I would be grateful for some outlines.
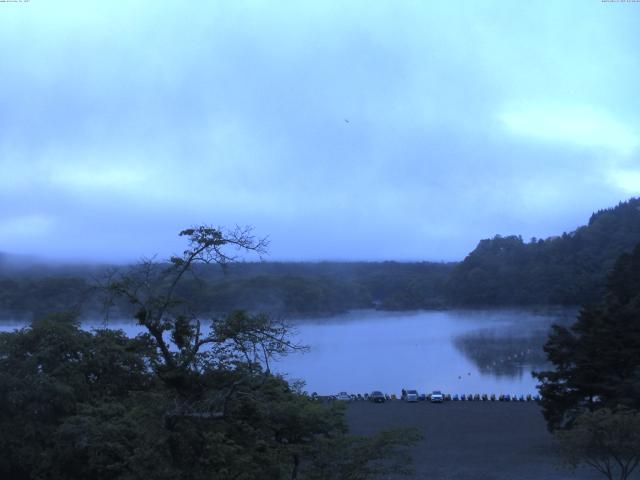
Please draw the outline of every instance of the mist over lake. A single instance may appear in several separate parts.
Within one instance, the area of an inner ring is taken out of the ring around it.
[[[531,372],[545,365],[542,347],[551,323],[565,323],[574,317],[575,310],[559,310],[554,313],[539,313],[523,310],[465,310],[397,312],[364,311],[352,312],[342,315],[295,322],[296,338],[311,347],[308,353],[291,355],[280,360],[275,369],[286,374],[289,380],[304,379],[309,392],[329,394],[345,391],[363,393],[378,390],[398,394],[402,388],[414,388],[420,391],[441,390],[450,393],[536,394],[536,380],[531,377]]]
[[[309,350],[279,358],[270,368],[290,380],[303,380],[307,391],[327,396],[342,391],[361,393],[377,390],[398,394],[402,388],[412,388],[424,392],[439,390],[454,394],[485,393],[536,394],[536,381],[530,373],[546,365],[542,348],[552,323],[568,324],[575,319],[575,309],[541,310],[492,310],[467,310],[388,312],[372,310],[358,310],[339,315],[314,318],[293,318],[289,320],[297,343],[308,346]],[[131,337],[144,332],[144,328],[130,321],[118,319],[105,323],[101,318],[83,322],[85,329],[103,328],[122,329]],[[8,331],[25,326],[25,322],[2,322],[0,331]]]

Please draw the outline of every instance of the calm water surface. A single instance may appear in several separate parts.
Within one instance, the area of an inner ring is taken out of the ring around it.
[[[306,383],[306,391],[322,394],[334,394],[340,391],[362,393],[378,390],[397,394],[404,388],[428,392],[435,389],[453,393],[521,394],[536,393],[536,382],[530,372],[546,367],[542,347],[551,323],[571,324],[576,314],[576,310],[560,310],[549,313],[515,310],[384,312],[364,310],[325,318],[291,320],[297,341],[310,347],[309,352],[292,354],[278,360],[271,368],[290,380],[303,379]],[[122,329],[129,335],[136,335],[142,328],[132,323],[111,321],[109,327]],[[24,326],[22,322],[0,324],[0,331],[8,331]],[[98,321],[84,323],[85,328],[101,328],[103,324]]]
[[[388,312],[368,311],[356,311],[343,315],[294,323],[299,341],[310,346],[309,353],[291,355],[280,360],[275,368],[291,379],[305,379],[307,391],[328,394],[344,391],[359,393],[379,390],[396,394],[403,388],[425,391],[438,390],[453,393],[535,394],[537,381],[531,376],[531,372],[546,367],[542,347],[552,323],[571,324],[577,312],[569,310],[543,313],[509,310],[455,311]]]

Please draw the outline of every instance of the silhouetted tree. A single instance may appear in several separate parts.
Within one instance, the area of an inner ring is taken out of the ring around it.
[[[536,374],[541,383],[539,388],[543,398],[542,403],[544,414],[550,429],[568,427],[580,413],[605,407],[614,408],[623,406],[640,411],[640,243],[631,254],[625,254],[620,257],[610,275],[604,300],[600,305],[583,308],[576,323],[569,328],[555,326],[544,349],[555,369]]]

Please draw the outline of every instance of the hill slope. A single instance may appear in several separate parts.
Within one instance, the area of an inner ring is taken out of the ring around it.
[[[607,274],[621,254],[630,252],[640,241],[640,198],[619,203],[616,207],[598,211],[591,216],[587,225],[558,237],[526,243],[518,236],[497,236],[492,239],[481,240],[476,248],[459,264],[454,268],[446,286],[448,302],[454,305],[480,306],[500,305],[564,304],[568,305],[587,304],[596,300],[602,293]]]

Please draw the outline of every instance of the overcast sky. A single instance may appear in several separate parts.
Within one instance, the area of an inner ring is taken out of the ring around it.
[[[461,260],[480,240],[497,234],[545,237],[572,230],[587,221],[591,212],[640,194],[640,3],[615,3],[596,0],[558,1],[263,1],[31,1],[27,3],[0,3],[0,251],[33,254],[54,259],[134,260],[143,255],[168,255],[183,248],[176,232],[194,224],[253,225],[258,235],[269,235],[271,260],[353,259],[358,260]]]

